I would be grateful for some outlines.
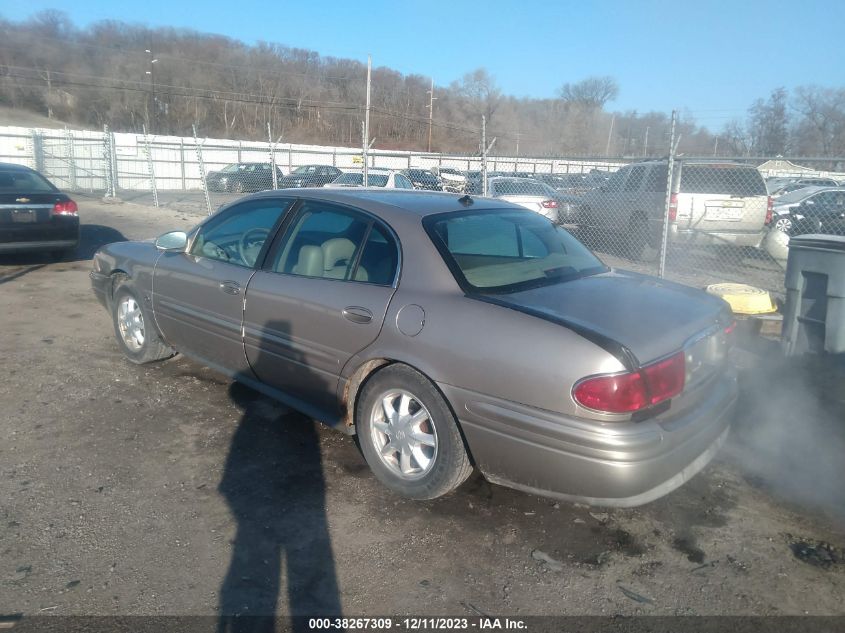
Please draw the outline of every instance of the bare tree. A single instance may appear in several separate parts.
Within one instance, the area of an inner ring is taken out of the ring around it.
[[[787,153],[789,145],[789,119],[787,109],[787,92],[783,87],[773,90],[767,100],[760,99],[756,100],[749,110],[749,118],[748,131],[751,137],[751,151],[759,155],[782,155]]]
[[[561,86],[559,93],[562,100],[566,103],[584,106],[591,109],[601,109],[610,101],[614,100],[618,95],[619,90],[617,82],[610,76],[596,76],[587,78],[573,84],[566,83]]]

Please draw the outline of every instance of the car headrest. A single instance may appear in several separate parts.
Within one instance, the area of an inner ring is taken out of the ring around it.
[[[324,261],[323,252],[320,247],[311,245],[304,245],[299,251],[297,263],[293,270],[293,274],[315,277],[322,277],[324,270]]]
[[[321,247],[322,249],[324,270],[329,271],[336,267],[340,262],[344,262],[351,259],[355,251],[355,244],[347,238],[333,238],[323,243]]]

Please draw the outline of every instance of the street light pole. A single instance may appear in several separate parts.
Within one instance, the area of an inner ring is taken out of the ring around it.
[[[434,81],[432,77],[431,82],[431,89],[427,92],[430,96],[430,102],[428,106],[429,112],[428,146],[427,150],[429,154],[431,152],[432,136],[433,114],[433,101],[437,99],[434,96]]]
[[[149,119],[150,133],[155,133],[155,127],[157,108],[155,92],[155,87],[154,64],[159,60],[154,57],[152,46],[152,41],[151,39],[150,48],[144,50],[149,56],[149,70],[147,70],[145,74],[149,76],[150,80],[151,109]]]

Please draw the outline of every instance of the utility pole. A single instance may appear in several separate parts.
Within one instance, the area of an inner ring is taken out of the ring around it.
[[[487,173],[487,156],[492,149],[496,141],[495,136],[488,147],[486,140],[486,117],[482,114],[482,118],[481,159],[482,196],[486,196],[488,192]]]
[[[433,116],[433,101],[437,99],[434,96],[434,81],[432,77],[431,82],[431,89],[427,92],[430,96],[430,102],[428,106],[429,112],[429,118],[428,141],[428,153],[431,153],[432,136]]]
[[[150,77],[150,94],[151,106],[149,120],[150,133],[155,133],[156,125],[155,126],[156,120],[157,106],[155,92],[155,87],[154,64],[158,61],[154,56],[153,52],[152,37],[150,39],[150,48],[144,50],[149,56],[149,69],[144,73]]]
[[[644,144],[643,157],[647,157],[648,146],[649,126],[647,126],[645,132]]]
[[[613,130],[615,119],[615,115],[613,115],[611,121],[606,148],[605,156],[609,156]]]
[[[363,169],[363,186],[368,187],[368,162],[369,136],[371,90],[371,56],[368,54],[367,71],[366,94],[366,102],[365,117],[363,135],[364,156]]]

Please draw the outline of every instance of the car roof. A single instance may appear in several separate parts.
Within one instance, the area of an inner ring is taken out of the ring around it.
[[[36,171],[26,166],[18,164],[12,163],[0,163],[0,169],[11,171],[31,172]]]
[[[511,208],[521,210],[526,210],[517,205],[496,200],[444,192],[422,191],[407,189],[363,188],[335,189],[320,188],[301,188],[303,189],[264,191],[248,197],[252,199],[258,199],[283,195],[287,190],[297,197],[303,199],[314,199],[356,206],[364,210],[377,212],[388,206],[391,213],[420,216],[421,217],[442,213],[463,211],[486,208]],[[474,204],[468,205],[458,201],[468,197]]]

